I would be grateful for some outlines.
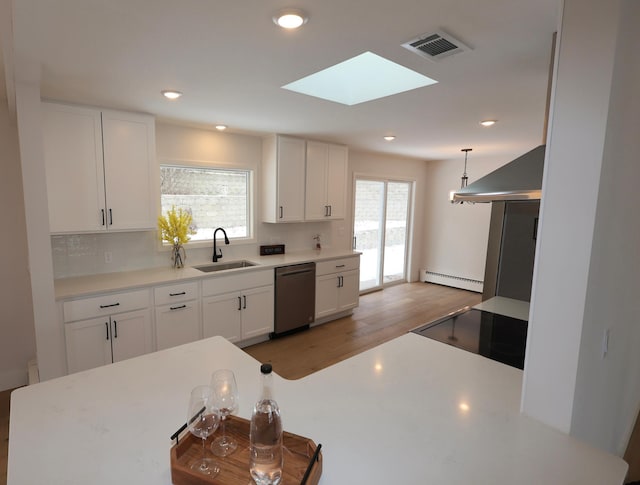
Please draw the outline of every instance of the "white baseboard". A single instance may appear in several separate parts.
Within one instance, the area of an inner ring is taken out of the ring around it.
[[[476,292],[482,293],[483,289],[483,281],[462,277],[435,272],[427,270],[420,270],[420,281],[444,285]]]

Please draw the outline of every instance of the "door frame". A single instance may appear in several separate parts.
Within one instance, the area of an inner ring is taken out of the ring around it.
[[[385,183],[384,192],[384,208],[383,213],[384,219],[383,223],[386,224],[387,197],[387,186],[389,182],[407,183],[409,187],[407,215],[407,227],[405,244],[404,267],[404,279],[401,280],[384,283],[384,249],[386,233],[383,224],[382,238],[381,263],[378,269],[381,284],[377,286],[360,291],[360,295],[381,290],[387,287],[408,282],[410,279],[410,263],[413,258],[413,233],[415,210],[415,190],[417,183],[415,178],[357,172],[354,172],[352,178],[351,217],[351,241],[352,249],[355,249],[354,241],[355,237],[355,226],[356,184],[358,180],[367,180]]]

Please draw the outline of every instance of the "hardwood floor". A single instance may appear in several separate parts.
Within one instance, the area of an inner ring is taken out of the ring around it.
[[[11,390],[0,391],[0,485],[6,485],[7,481],[7,470],[8,450],[9,428],[9,418],[10,396]]]
[[[481,302],[481,294],[432,284],[418,282],[393,286],[381,291],[364,295],[360,299],[360,306],[354,310],[353,315],[314,327],[307,331],[245,348],[245,351],[261,362],[270,362],[275,372],[288,379],[298,379],[390,340],[439,317],[468,305],[473,305]]]

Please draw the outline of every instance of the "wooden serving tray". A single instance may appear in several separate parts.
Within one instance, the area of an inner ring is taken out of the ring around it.
[[[201,439],[194,436],[188,431],[181,436],[178,442],[170,449],[171,471],[172,483],[176,485],[208,485],[212,484],[227,485],[244,485],[253,484],[249,471],[249,437],[250,421],[232,415],[226,418],[226,433],[238,443],[237,451],[226,457],[213,456],[210,452],[211,443],[219,434],[219,430],[208,438],[205,445],[207,449],[209,457],[213,458],[220,470],[219,474],[212,478],[200,474],[190,469],[191,464],[202,457],[202,444]],[[316,445],[312,440],[285,431],[283,434],[284,458],[283,475],[281,485],[300,485],[316,449]],[[322,453],[319,451],[317,458],[314,462],[306,481],[306,485],[317,485],[322,472]]]

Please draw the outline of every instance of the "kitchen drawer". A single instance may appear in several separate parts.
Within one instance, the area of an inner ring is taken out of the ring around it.
[[[226,275],[202,280],[202,295],[207,296],[238,291],[245,289],[274,284],[274,269],[267,269],[265,270],[251,271]]]
[[[359,268],[360,258],[359,256],[350,256],[350,257],[318,262],[316,264],[316,276],[321,276],[323,275],[354,270]]]
[[[137,290],[132,292],[115,293],[89,298],[63,302],[63,309],[64,321],[68,322],[109,315],[145,308],[149,307],[149,298],[150,294],[148,290]]]
[[[158,287],[154,288],[154,297],[155,305],[163,305],[195,299],[198,297],[198,282],[191,282],[187,283],[177,284]]]

